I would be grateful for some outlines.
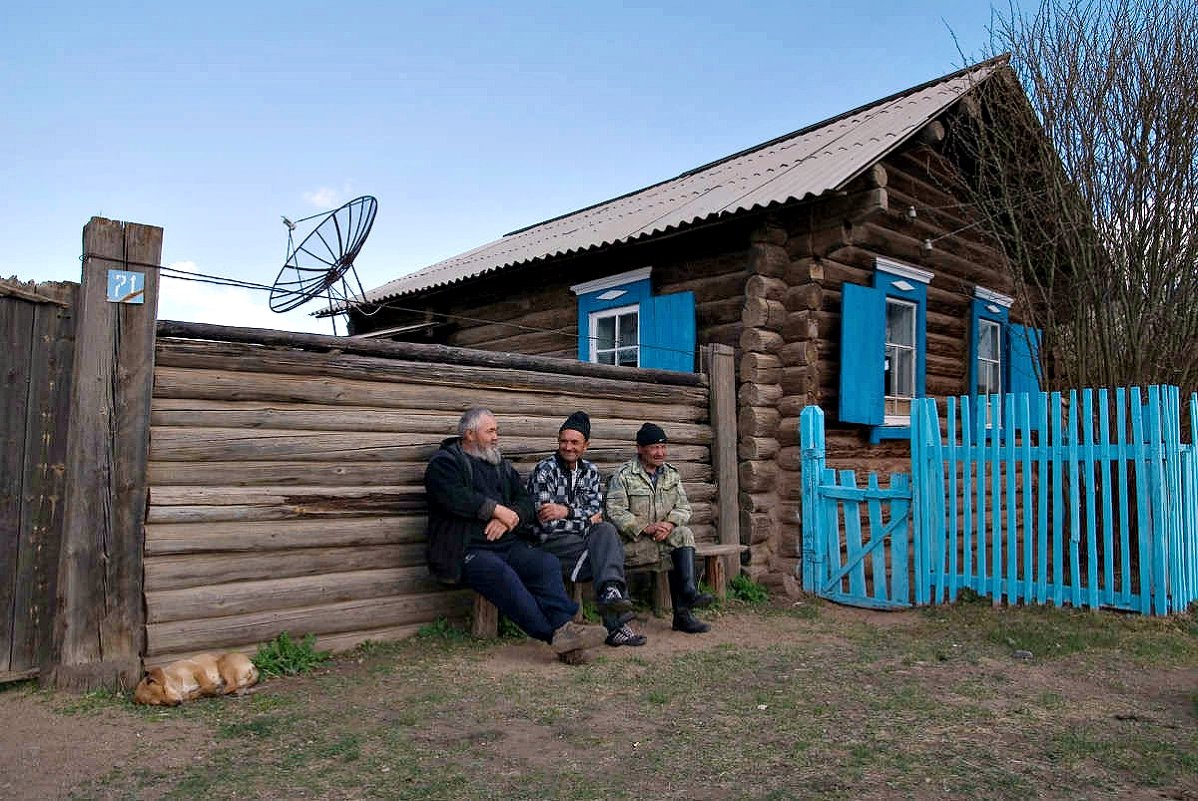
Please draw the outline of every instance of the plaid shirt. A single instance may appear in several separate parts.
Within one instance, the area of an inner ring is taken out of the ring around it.
[[[534,518],[531,522],[532,529],[542,542],[550,537],[568,533],[583,535],[591,524],[589,518],[602,510],[602,494],[598,470],[591,462],[580,459],[574,471],[567,471],[559,457],[555,454],[538,462],[530,474],[527,484],[528,493],[535,509],[546,503],[562,504],[570,508],[567,518],[541,523]]]

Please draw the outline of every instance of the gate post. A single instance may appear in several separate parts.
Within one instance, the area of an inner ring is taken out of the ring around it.
[[[801,535],[803,589],[808,592],[817,592],[822,573],[824,538],[820,529],[819,488],[826,467],[825,446],[824,413],[818,406],[806,406],[801,413],[800,420],[802,496],[801,501],[802,527]]]
[[[728,345],[715,344],[704,350],[704,360],[709,382],[709,411],[713,436],[711,452],[712,465],[717,485],[718,520],[717,525],[720,543],[741,545],[737,444],[738,440],[734,351]],[[733,554],[725,557],[725,575],[732,578],[740,573],[739,555]]]
[[[53,687],[75,689],[131,687],[140,677],[144,638],[144,618],[142,565],[147,488],[146,479],[162,228],[94,217],[84,228],[82,281],[79,298],[66,465],[65,509],[52,649],[41,679]]]

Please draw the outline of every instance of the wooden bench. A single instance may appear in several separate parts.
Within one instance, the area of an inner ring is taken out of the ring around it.
[[[673,607],[669,591],[667,571],[661,564],[656,544],[642,539],[637,543],[626,545],[626,572],[650,572],[651,588],[651,605],[655,615],[662,618],[665,609]],[[737,544],[700,543],[696,545],[695,555],[704,559],[704,579],[719,600],[726,599],[728,578],[725,566],[725,558],[748,550],[748,546]],[[480,595],[475,594],[471,631],[477,637],[495,637],[498,633],[498,609]],[[567,582],[567,591],[581,606],[582,594],[581,583]]]

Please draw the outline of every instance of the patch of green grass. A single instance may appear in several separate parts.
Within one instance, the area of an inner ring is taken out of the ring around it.
[[[500,616],[498,630],[499,638],[506,640],[523,640],[528,638],[525,632],[517,625],[505,616]]]
[[[297,675],[309,672],[328,663],[331,659],[331,652],[315,650],[315,635],[311,634],[304,635],[299,641],[292,639],[288,632],[284,631],[271,641],[259,646],[257,654],[253,658],[254,663],[263,675],[277,677],[287,675]]]
[[[468,640],[470,636],[466,631],[452,624],[448,619],[442,617],[420,627],[416,635],[419,640],[436,640],[449,643],[464,642]]]
[[[76,715],[95,715],[119,707],[130,708],[131,704],[128,696],[121,693],[106,689],[99,689],[84,693],[76,697],[61,707],[59,711],[65,714]]]
[[[229,723],[220,726],[217,731],[218,735],[225,738],[252,737],[262,738],[275,735],[289,721],[285,718],[274,715],[264,715],[249,720]]]
[[[743,574],[737,574],[731,581],[729,587],[729,594],[731,598],[752,605],[764,604],[769,601],[769,594],[766,587]]]

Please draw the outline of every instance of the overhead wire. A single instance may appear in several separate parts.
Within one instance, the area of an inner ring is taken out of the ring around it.
[[[577,341],[579,335],[567,329],[555,329],[531,326],[515,322],[408,307],[385,301],[372,302],[362,301],[361,306],[374,306],[375,310],[369,313],[361,310],[366,316],[372,316],[384,308],[405,313],[430,315],[450,321],[457,321],[504,326],[532,333],[541,333],[559,336]],[[254,282],[165,266],[143,264],[138,266],[154,267],[162,270],[162,277],[216,285],[223,285],[259,291],[274,291],[274,287]],[[676,353],[693,357],[695,351],[667,346],[638,343],[637,348]],[[586,337],[590,341],[598,341],[599,337],[593,335]],[[122,260],[98,257],[118,263]],[[134,262],[123,262],[130,265]]]

